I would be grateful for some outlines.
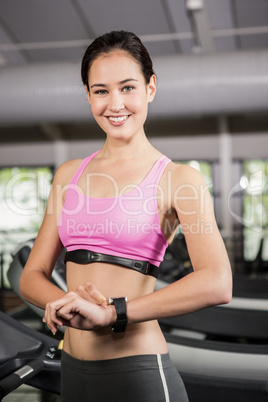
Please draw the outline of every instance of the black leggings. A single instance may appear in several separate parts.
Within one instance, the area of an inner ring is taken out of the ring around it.
[[[188,402],[187,394],[181,378],[171,360],[168,354],[160,355],[139,355],[107,360],[93,361],[77,360],[62,350],[62,379],[61,388],[62,402],[72,402],[76,401],[91,402]]]

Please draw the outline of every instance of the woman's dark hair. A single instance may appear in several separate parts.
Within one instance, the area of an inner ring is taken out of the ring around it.
[[[81,75],[83,83],[89,90],[88,81],[88,74],[93,61],[97,59],[100,55],[107,54],[115,50],[121,50],[130,54],[136,61],[139,65],[145,79],[146,84],[148,84],[152,75],[154,74],[153,66],[151,58],[147,50],[138,37],[134,33],[121,30],[122,31],[112,31],[97,38],[90,44],[86,50],[81,63]]]

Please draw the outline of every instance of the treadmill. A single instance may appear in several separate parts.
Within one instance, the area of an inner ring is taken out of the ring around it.
[[[23,384],[27,384],[39,389],[60,395],[60,365],[61,367],[59,343],[60,342],[51,337],[36,331],[26,326],[4,313],[0,311],[0,401],[8,394]]]

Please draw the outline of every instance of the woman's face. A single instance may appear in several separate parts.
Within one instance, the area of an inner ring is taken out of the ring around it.
[[[139,66],[132,56],[123,51],[115,51],[106,55],[99,56],[93,63],[89,72],[89,88],[88,99],[90,103],[93,115],[100,127],[106,132],[107,136],[117,139],[128,139],[139,133],[143,133],[143,126],[147,116],[148,103],[152,101],[154,97],[156,89],[156,85],[155,76],[152,76],[148,85],[146,83],[143,75]]]

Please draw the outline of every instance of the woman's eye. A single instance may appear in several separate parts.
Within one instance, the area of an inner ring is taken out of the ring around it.
[[[94,93],[98,95],[103,95],[107,93],[107,90],[101,89],[100,90],[96,90]]]
[[[129,92],[134,89],[134,87],[130,85],[126,85],[128,86],[124,86],[122,89],[123,92]]]

